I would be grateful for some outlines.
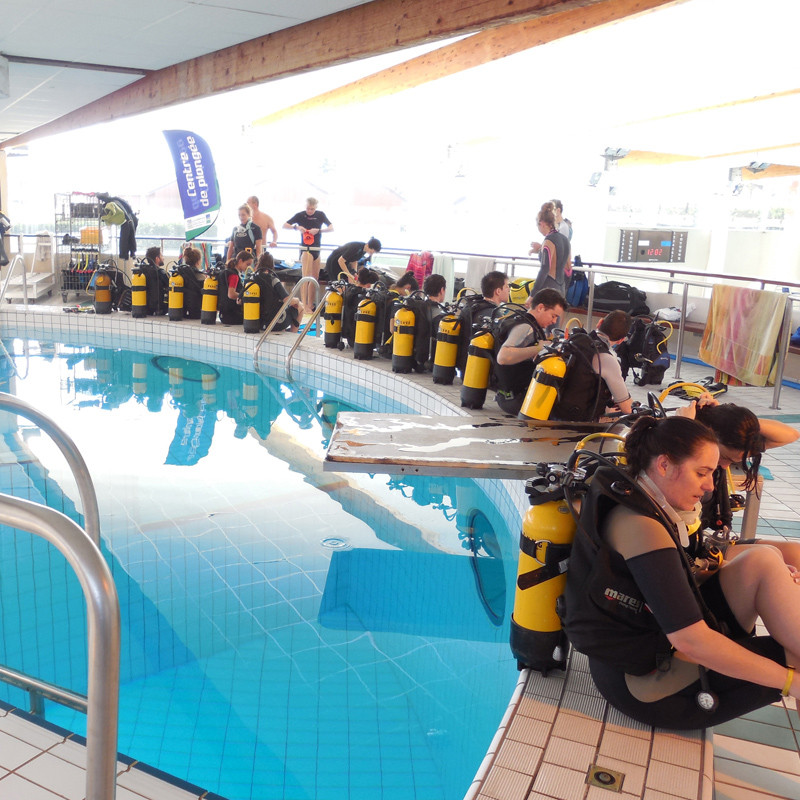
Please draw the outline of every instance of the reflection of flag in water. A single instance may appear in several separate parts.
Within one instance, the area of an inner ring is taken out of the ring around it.
[[[213,158],[209,147],[206,141],[192,132],[181,130],[165,130],[164,134],[172,154],[185,221],[186,241],[190,241],[210,228],[216,220],[220,207],[219,188]]]
[[[216,413],[208,410],[201,411],[196,417],[187,417],[181,408],[179,415],[174,436],[169,448],[165,464],[169,465],[192,466],[208,454],[211,444],[214,432],[216,420]]]

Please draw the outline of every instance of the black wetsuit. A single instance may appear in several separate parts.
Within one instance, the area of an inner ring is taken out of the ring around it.
[[[656,514],[643,491],[611,469],[598,469],[583,504],[581,519],[570,559],[565,597],[566,613],[563,627],[575,648],[589,655],[591,674],[602,695],[619,710],[644,723],[672,729],[689,729],[718,724],[779,700],[780,691],[707,670],[708,687],[719,697],[719,708],[710,713],[701,709],[695,699],[702,686],[698,679],[651,703],[635,698],[625,677],[668,672],[673,660],[667,634],[704,620],[740,645],[784,665],[784,649],[770,637],[752,637],[740,628],[725,599],[716,574],[698,588],[679,545],[675,528]],[[610,511],[619,503],[660,521],[676,543],[676,547],[657,550],[626,560],[606,544],[604,537],[605,521]]]

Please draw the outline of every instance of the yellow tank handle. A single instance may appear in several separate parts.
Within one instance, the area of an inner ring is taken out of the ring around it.
[[[576,445],[575,450],[578,451],[584,449],[589,442],[598,439],[613,439],[623,443],[625,442],[625,437],[618,434],[603,432],[594,432],[585,437]]]
[[[668,386],[659,396],[659,402],[663,402],[669,395],[673,391],[680,388],[694,389],[698,390],[698,397],[703,393],[708,391],[707,387],[693,382],[681,382]],[[688,390],[686,394],[690,394]]]

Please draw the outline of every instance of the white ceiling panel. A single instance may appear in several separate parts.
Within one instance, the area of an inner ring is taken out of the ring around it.
[[[364,3],[370,0],[102,0],[2,0],[2,25],[0,29],[0,53],[12,59],[10,67],[11,97],[0,101],[0,142],[79,108],[138,79],[136,75],[14,63],[13,56],[103,65],[111,68],[160,69]]]

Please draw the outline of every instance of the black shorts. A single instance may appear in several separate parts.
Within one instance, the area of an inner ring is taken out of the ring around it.
[[[320,248],[312,246],[300,246],[300,253],[301,259],[303,254],[307,252],[312,254],[314,260],[320,259]]]

